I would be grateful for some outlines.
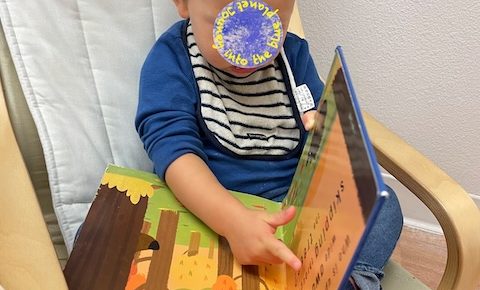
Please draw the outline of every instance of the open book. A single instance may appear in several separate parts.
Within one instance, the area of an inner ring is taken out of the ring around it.
[[[297,209],[295,219],[288,225],[278,228],[276,235],[287,244],[303,262],[302,270],[295,272],[285,265],[240,266],[234,259],[227,241],[212,231],[179,203],[164,183],[154,174],[111,165],[107,168],[72,253],[64,271],[70,289],[216,289],[270,289],[337,289],[346,282],[367,234],[387,194],[365,128],[341,49],[337,48],[331,70],[319,106],[314,129],[310,132],[289,191],[283,202],[275,202],[244,193],[231,192],[248,207],[275,212],[286,206],[294,205]]]

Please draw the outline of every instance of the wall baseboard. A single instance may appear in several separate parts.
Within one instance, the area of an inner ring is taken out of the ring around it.
[[[443,235],[443,231],[441,227],[438,223],[435,224],[427,222],[423,222],[416,219],[412,219],[407,217],[404,217],[404,226],[414,229],[419,230],[430,233],[439,235]]]

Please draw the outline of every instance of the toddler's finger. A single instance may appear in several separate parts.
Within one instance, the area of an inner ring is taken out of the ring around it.
[[[283,261],[279,258],[275,256],[271,255],[270,257],[265,257],[263,261],[261,262],[264,264],[272,264],[270,265],[277,264],[281,264],[285,262]]]
[[[272,239],[269,248],[271,253],[282,261],[284,262],[294,270],[297,271],[301,268],[301,262],[299,258],[293,254],[293,252],[281,241],[276,239]]]
[[[266,221],[269,225],[276,228],[276,227],[287,224],[289,222],[294,218],[295,214],[295,206],[291,206],[281,211],[267,216]]]

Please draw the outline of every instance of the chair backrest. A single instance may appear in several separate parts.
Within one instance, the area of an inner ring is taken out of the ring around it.
[[[151,171],[151,163],[145,153],[133,126],[137,100],[139,71],[145,57],[159,34],[177,19],[176,11],[170,1],[91,1],[87,3],[70,0],[60,1],[33,1],[24,0],[12,1],[0,0],[0,18],[20,84],[37,129],[43,150],[54,207],[69,252],[77,229],[83,219],[94,196],[100,179],[107,164],[112,163]],[[16,105],[9,104],[10,112],[15,111]],[[24,126],[24,122],[12,122]]]

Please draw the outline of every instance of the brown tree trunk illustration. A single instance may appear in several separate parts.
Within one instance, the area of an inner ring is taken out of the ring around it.
[[[201,233],[199,232],[191,232],[189,246],[187,254],[189,257],[194,256],[198,254],[200,245]]]
[[[99,187],[97,195],[82,226],[81,232],[65,268],[64,273],[69,289],[124,289],[127,281],[143,221],[147,205],[147,198],[141,198],[138,204],[132,204],[129,197],[123,192],[118,191],[116,187],[110,189],[103,185]]]
[[[160,245],[160,251],[154,251],[150,265],[145,290],[167,290],[170,268],[172,260],[174,247],[175,245],[176,233],[179,219],[179,215],[177,212],[166,210],[162,210],[161,213],[156,238]]]
[[[258,266],[254,265],[244,265],[246,266],[242,266],[242,290],[259,290],[260,288],[260,284],[259,271]]]
[[[234,260],[233,255],[229,246],[228,242],[224,237],[220,236],[219,235],[218,257],[218,276],[223,275],[227,275],[231,277],[233,276],[233,264]]]
[[[214,255],[215,247],[215,241],[214,239],[210,239],[209,249],[208,256],[209,259],[213,259]]]

